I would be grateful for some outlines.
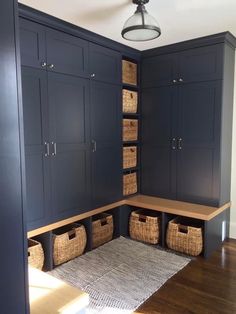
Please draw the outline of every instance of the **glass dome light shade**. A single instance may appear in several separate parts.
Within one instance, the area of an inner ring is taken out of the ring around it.
[[[160,36],[161,34],[160,26],[159,25],[155,18],[148,14],[146,10],[144,5],[139,5],[136,11],[125,23],[122,32],[122,37],[128,40],[135,41],[146,41],[154,39]]]

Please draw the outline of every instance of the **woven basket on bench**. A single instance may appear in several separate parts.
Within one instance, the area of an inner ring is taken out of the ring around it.
[[[123,60],[122,61],[122,82],[126,84],[135,85],[136,87],[137,83],[137,64],[134,63],[129,61]]]
[[[132,173],[123,175],[123,195],[125,196],[137,193],[137,173],[136,172]]]
[[[138,94],[137,92],[124,89],[123,90],[123,113],[137,113],[138,98]]]
[[[137,166],[137,147],[135,146],[129,146],[127,147],[123,147],[123,169],[125,169],[135,167]]]
[[[113,239],[113,230],[114,229],[113,222],[113,216],[106,213],[102,213],[98,215],[93,217],[92,228],[92,247],[95,248]]]
[[[141,241],[152,244],[156,244],[159,242],[160,232],[160,219],[155,212],[149,210],[145,210],[141,209],[143,210],[137,210],[132,212],[130,217],[129,226],[130,237],[133,239]]]
[[[136,141],[138,138],[138,120],[134,119],[123,119],[123,141]]]
[[[29,265],[35,268],[42,270],[44,263],[44,252],[41,243],[40,243],[37,241],[32,239],[28,239],[28,261]]]
[[[167,232],[167,237],[166,241],[168,247],[174,250],[194,256],[200,255],[203,249],[203,236],[202,227],[197,225],[192,221],[178,217],[169,222]]]
[[[59,265],[72,259],[82,255],[86,247],[87,239],[86,231],[84,226],[76,223],[72,224],[53,231],[53,255],[54,265]]]

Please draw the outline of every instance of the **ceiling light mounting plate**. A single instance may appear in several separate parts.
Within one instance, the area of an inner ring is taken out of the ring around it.
[[[148,0],[133,0],[133,3],[137,5],[144,5],[148,3],[150,1]]]

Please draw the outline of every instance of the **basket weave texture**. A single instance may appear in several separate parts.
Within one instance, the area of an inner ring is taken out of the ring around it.
[[[123,169],[125,169],[135,167],[137,166],[137,147],[135,146],[131,146],[127,147],[123,147]]]
[[[95,248],[103,244],[112,240],[113,236],[114,225],[113,224],[113,216],[105,213],[102,213],[94,217],[95,220],[92,223],[92,247]]]
[[[130,217],[129,226],[130,237],[133,239],[152,244],[156,244],[159,242],[160,232],[160,217],[158,217],[146,210],[138,210],[132,212]]]
[[[134,63],[129,61],[123,60],[122,61],[122,81],[123,83],[137,86],[137,64]]]
[[[138,94],[137,92],[124,89],[123,90],[123,112],[126,113],[137,113],[138,99]]]
[[[123,175],[123,195],[125,196],[137,193],[137,173],[135,172],[132,173]]]
[[[59,265],[72,259],[82,255],[86,247],[87,239],[86,231],[84,226],[76,223],[74,223],[63,228],[57,231],[54,231],[53,236],[54,243],[53,248],[53,255],[54,265]]]
[[[136,141],[138,138],[138,120],[134,119],[123,119],[123,141]]]
[[[166,241],[169,248],[189,255],[196,256],[200,255],[203,249],[203,235],[202,228],[200,227],[190,226],[181,224],[181,219],[178,217],[169,222],[167,232],[167,237]]]
[[[32,239],[28,239],[28,261],[29,265],[35,268],[42,270],[44,263],[44,252],[41,243],[40,243],[37,241]]]

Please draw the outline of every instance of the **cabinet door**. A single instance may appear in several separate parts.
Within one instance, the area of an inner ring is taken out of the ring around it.
[[[178,77],[182,79],[185,82],[190,82],[205,81],[217,79],[222,79],[223,75],[222,70],[223,72],[223,45],[219,44],[215,45],[197,48],[187,50],[179,54],[179,73]]]
[[[94,144],[92,156],[92,183],[93,207],[98,207],[120,200],[122,197],[122,165],[121,130],[121,122],[122,118],[121,111],[121,91],[119,86],[112,85],[99,82],[91,82],[91,137],[95,144]]]
[[[90,76],[96,80],[110,83],[119,84],[121,83],[121,54],[113,50],[94,44],[90,43],[89,48],[89,62]]]
[[[74,77],[55,73],[48,73],[49,114],[51,153],[51,166],[52,204],[54,219],[61,219],[78,214],[90,209],[89,205],[90,195],[90,164],[90,146],[88,142],[88,122],[89,114],[88,91],[88,81],[84,79]]]
[[[174,54],[169,54],[157,56],[152,57],[144,58],[142,62],[142,87],[151,87],[169,85],[173,84],[173,79],[177,79],[176,58],[176,54],[172,53]]]
[[[189,84],[180,88],[179,121],[178,132],[179,136],[182,140],[181,149],[178,149],[177,160],[177,196],[179,200],[203,203],[211,205],[216,205],[219,194],[219,162],[220,158],[219,154],[220,140],[220,114],[221,92],[220,81]]]
[[[47,29],[46,35],[47,43],[47,62],[49,71],[57,72],[67,74],[71,74],[76,76],[87,77],[88,75],[88,42],[74,36],[58,31],[50,29]]]
[[[23,102],[24,124],[26,171],[26,190],[27,204],[26,208],[27,214],[27,224],[28,230],[34,229],[48,223],[50,214],[50,208],[49,203],[50,199],[49,176],[49,156],[45,156],[46,151],[44,144],[48,137],[47,122],[47,75],[45,71],[24,67],[22,67],[22,82]]]
[[[176,188],[176,143],[173,139],[176,132],[176,109],[177,107],[175,101],[177,91],[175,87],[161,87],[159,88],[145,89],[142,93],[142,146],[141,155],[142,175],[141,192],[144,194],[170,198],[175,198]]]

